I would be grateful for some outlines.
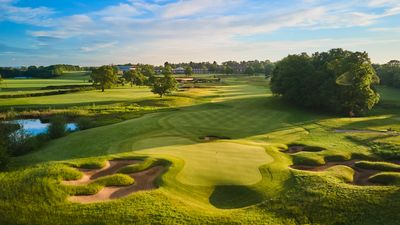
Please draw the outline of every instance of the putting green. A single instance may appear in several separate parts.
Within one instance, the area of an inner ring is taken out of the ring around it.
[[[184,166],[177,176],[177,180],[185,184],[191,185],[202,186],[231,185],[251,185],[258,182],[263,178],[258,168],[262,165],[273,162],[273,158],[267,154],[262,147],[252,146],[224,141],[217,141],[219,142],[201,143],[187,145],[167,147],[163,147],[145,150],[139,152],[150,154],[162,154],[169,155],[180,158],[186,162]]]

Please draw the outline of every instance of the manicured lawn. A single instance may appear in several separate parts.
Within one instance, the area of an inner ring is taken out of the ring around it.
[[[119,123],[77,132],[51,142],[39,150],[28,155],[13,159],[11,171],[0,174],[0,200],[5,203],[0,205],[0,222],[8,224],[12,221],[22,225],[31,222],[38,224],[147,224],[160,222],[168,224],[234,224],[396,224],[400,219],[400,186],[358,186],[350,184],[354,170],[345,166],[338,166],[322,172],[313,172],[290,169],[296,159],[319,161],[322,165],[327,161],[341,161],[353,158],[369,158],[380,159],[373,150],[370,143],[383,143],[400,146],[400,137],[381,133],[359,133],[335,132],[336,129],[384,130],[389,128],[400,129],[395,109],[378,106],[369,116],[362,118],[345,118],[304,110],[287,104],[272,96],[267,83],[262,77],[230,77],[224,79],[224,84],[207,88],[195,89],[167,97],[165,101],[176,101],[176,110],[154,113]],[[125,198],[104,203],[86,205],[67,202],[68,193],[58,182],[68,169],[64,162],[79,164],[111,158],[129,156],[148,156],[167,160],[172,163],[159,182],[160,188],[153,191],[136,193]],[[148,89],[126,87],[108,90],[104,94],[97,91],[22,100],[9,100],[0,103],[5,106],[67,105],[131,101],[152,102],[156,99]],[[319,152],[301,152],[291,155],[281,152],[292,143],[323,147],[327,149]],[[394,101],[393,94],[400,95],[398,90],[382,91],[382,98]],[[225,137],[224,140],[204,141],[205,136]]]

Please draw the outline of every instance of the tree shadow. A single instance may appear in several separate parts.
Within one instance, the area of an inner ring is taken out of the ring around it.
[[[209,198],[209,202],[216,207],[222,209],[228,209],[241,208],[253,205],[262,202],[265,196],[257,190],[253,189],[249,186],[241,186],[231,185],[227,186],[216,186]]]

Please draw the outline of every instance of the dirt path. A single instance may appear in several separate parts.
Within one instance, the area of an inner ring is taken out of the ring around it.
[[[166,169],[162,166],[156,166],[146,170],[135,173],[127,174],[134,179],[135,183],[131,185],[123,187],[105,187],[100,191],[94,195],[80,196],[71,196],[67,199],[72,202],[85,203],[90,203],[106,201],[110,200],[124,197],[132,193],[139,191],[156,189],[155,181]],[[64,181],[61,183],[68,185],[78,185],[87,184],[98,178],[105,176],[114,174],[121,168],[125,166],[141,162],[137,160],[112,160],[114,161],[109,161],[105,167],[101,169],[95,170],[80,169],[80,171],[84,173],[84,175],[81,179],[74,181]]]

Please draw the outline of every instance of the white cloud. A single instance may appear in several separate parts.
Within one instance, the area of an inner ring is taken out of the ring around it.
[[[81,50],[84,52],[88,52],[99,51],[99,50],[111,48],[117,45],[119,43],[115,41],[114,42],[102,43],[93,44],[88,46],[85,46],[81,47]]]
[[[11,21],[17,23],[29,24],[33,25],[42,26],[48,26],[51,24],[51,20],[49,20],[49,16],[55,13],[52,9],[45,7],[39,7],[35,8],[29,7],[19,7],[12,5],[16,2],[13,0],[0,0],[0,21],[4,20]]]

